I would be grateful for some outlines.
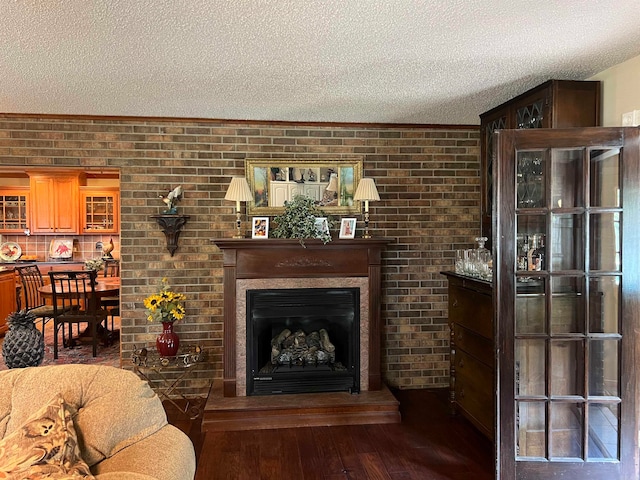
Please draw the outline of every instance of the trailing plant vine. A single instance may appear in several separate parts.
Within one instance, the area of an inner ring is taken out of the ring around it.
[[[328,224],[330,230],[333,226],[333,220],[322,211],[319,207],[314,204],[314,200],[309,197],[301,195],[297,195],[290,201],[285,201],[283,213],[274,217],[274,222],[277,226],[271,231],[273,238],[296,238],[300,240],[300,244],[304,246],[304,239],[319,239],[325,244],[331,241],[331,236],[329,230],[323,232],[319,230],[316,224],[316,219],[326,217]]]

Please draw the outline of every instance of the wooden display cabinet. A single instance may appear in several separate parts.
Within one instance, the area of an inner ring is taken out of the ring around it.
[[[78,216],[80,173],[72,174],[67,173],[58,175],[50,174],[30,173],[30,186],[31,204],[30,229],[33,234],[79,234]]]
[[[487,246],[490,250],[492,243],[492,232],[493,186],[495,181],[493,171],[493,161],[495,154],[493,139],[495,130],[506,129],[557,128],[600,126],[600,81],[590,81],[550,80],[480,115],[481,123],[481,180],[482,184],[481,223],[482,235],[488,238]]]
[[[28,207],[29,209],[29,192],[27,187],[3,187],[0,191],[0,233],[11,233],[15,234],[20,233],[26,229],[29,224]]]
[[[119,233],[119,189],[116,187],[80,187],[81,225],[82,233]]]

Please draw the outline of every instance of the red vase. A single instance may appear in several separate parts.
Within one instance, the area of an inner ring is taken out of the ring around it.
[[[179,337],[173,330],[173,322],[162,322],[163,332],[159,334],[156,340],[156,349],[161,357],[172,357],[176,356],[179,348]]]

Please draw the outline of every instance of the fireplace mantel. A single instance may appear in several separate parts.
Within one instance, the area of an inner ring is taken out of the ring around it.
[[[317,240],[305,240],[303,247],[298,240],[286,239],[229,239],[213,240],[223,253],[224,281],[223,396],[228,397],[235,397],[237,380],[236,375],[237,297],[237,281],[247,279],[306,279],[349,278],[360,277],[368,279],[368,329],[369,335],[368,386],[368,390],[379,390],[382,386],[380,360],[381,308],[381,254],[386,245],[390,243],[392,239],[382,238],[361,239],[337,240],[325,244]]]

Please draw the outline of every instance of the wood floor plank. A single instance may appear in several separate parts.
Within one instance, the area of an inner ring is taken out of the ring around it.
[[[319,428],[310,428],[315,443],[318,447],[318,452],[323,462],[323,470],[327,476],[327,474],[333,475],[344,471],[345,468],[339,451],[334,442],[332,432],[333,427],[323,427]]]
[[[312,432],[312,428],[306,427],[302,428],[294,429],[295,433],[297,446],[300,456],[299,460],[303,476],[299,478],[306,480],[325,480],[325,471],[323,461],[318,446],[313,437]]]
[[[364,468],[368,478],[371,480],[392,480],[379,454],[375,453],[364,453],[360,455],[360,460]]]

